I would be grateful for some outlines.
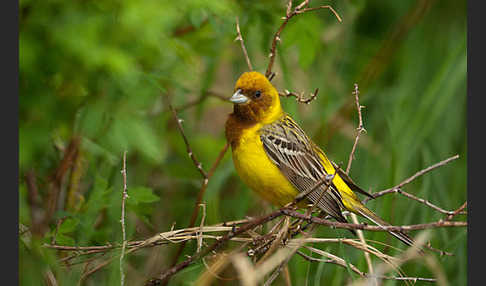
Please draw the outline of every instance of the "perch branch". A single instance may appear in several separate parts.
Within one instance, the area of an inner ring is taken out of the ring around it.
[[[373,226],[365,224],[360,224],[344,223],[331,221],[313,216],[307,216],[304,214],[288,209],[283,208],[285,209],[281,209],[282,213],[288,216],[305,220],[316,224],[325,225],[336,228],[359,230],[377,231],[384,232],[382,231],[389,232],[391,231],[396,232],[405,232],[415,230],[421,230],[433,228],[450,227],[463,227],[467,226],[467,222],[459,221],[448,221],[440,220],[436,222],[421,224],[408,225],[400,226]]]

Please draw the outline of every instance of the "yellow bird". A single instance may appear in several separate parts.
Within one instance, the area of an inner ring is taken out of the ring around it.
[[[308,195],[307,199],[318,206],[324,212],[340,222],[347,222],[346,218],[341,214],[344,209],[362,216],[380,226],[391,225],[363,205],[353,190],[371,197],[372,196],[354,184],[350,178],[333,162],[327,158],[325,154],[305,133],[291,117],[284,112],[281,106],[278,92],[263,74],[256,72],[247,72],[242,74],[236,83],[233,96],[229,99],[234,105],[233,113],[229,115],[225,130],[227,140],[231,146],[234,165],[237,172],[244,183],[264,199],[279,207],[293,201],[298,194],[310,190],[323,178],[329,175],[335,175],[330,186],[321,198],[321,192],[327,188],[323,185]],[[408,246],[412,245],[413,241],[408,235],[402,232],[389,232]]]

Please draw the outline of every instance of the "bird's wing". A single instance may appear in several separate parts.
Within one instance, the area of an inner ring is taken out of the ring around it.
[[[271,124],[266,125],[260,129],[260,138],[266,153],[270,159],[299,192],[304,192],[312,188],[323,178],[328,175],[319,156],[312,148],[313,144],[300,127],[288,116],[284,116],[283,118]],[[323,185],[308,195],[307,198],[314,203],[318,202],[319,207],[337,220],[343,222],[347,222],[340,210],[344,208],[341,196],[333,183],[319,201],[320,194],[327,188]]]

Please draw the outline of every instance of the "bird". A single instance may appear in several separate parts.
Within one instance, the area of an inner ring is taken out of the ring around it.
[[[225,126],[225,133],[226,139],[231,148],[232,157],[235,169],[242,181],[262,198],[274,205],[281,207],[293,201],[299,193],[312,191],[307,195],[306,199],[317,206],[323,212],[339,222],[348,222],[341,212],[346,210],[361,216],[382,227],[391,225],[363,204],[355,192],[374,198],[373,196],[356,185],[346,173],[334,162],[329,159],[326,155],[306,134],[303,130],[282,108],[278,92],[269,80],[262,74],[256,71],[249,71],[240,75],[236,82],[233,94],[229,100],[233,103],[233,112],[228,116]],[[410,247],[415,242],[409,235],[400,231],[389,231],[389,233]],[[322,184],[318,188],[314,188],[324,178],[331,178],[329,186]]]

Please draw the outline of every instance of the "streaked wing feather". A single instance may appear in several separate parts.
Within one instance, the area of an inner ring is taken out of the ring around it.
[[[311,189],[318,183],[320,179],[328,174],[320,162],[320,158],[311,147],[311,142],[302,129],[289,117],[285,116],[280,120],[272,124],[266,125],[261,129],[260,138],[263,144],[264,149],[269,158],[274,162],[284,175],[293,185],[297,189],[301,192]],[[308,195],[308,199],[314,203],[318,202],[320,208],[340,222],[347,222],[341,212],[343,207],[341,197],[335,186],[332,184],[319,201],[320,193],[325,190],[325,186],[321,186],[315,191]]]

